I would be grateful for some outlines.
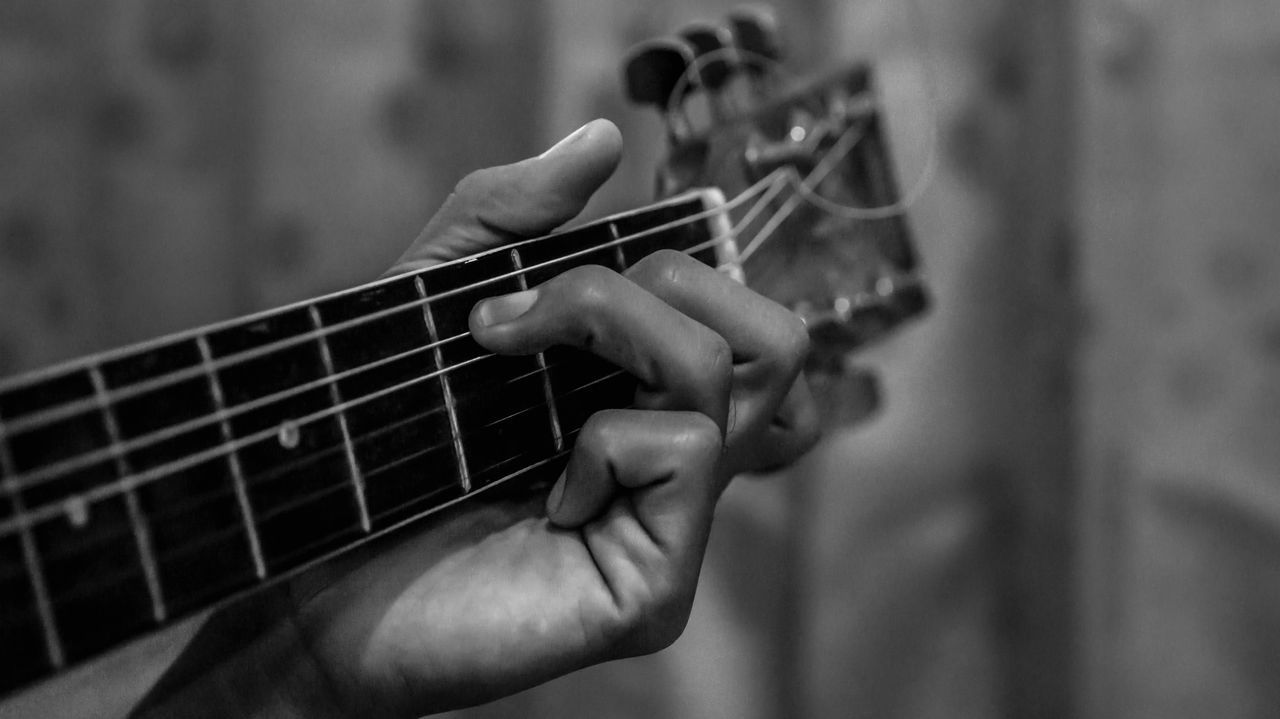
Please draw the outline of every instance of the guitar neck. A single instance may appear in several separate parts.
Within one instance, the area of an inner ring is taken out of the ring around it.
[[[559,347],[535,356],[495,357],[476,344],[466,330],[470,309],[481,298],[525,289],[580,264],[600,264],[620,271],[659,248],[680,249],[718,265],[730,240],[717,193],[699,192],[585,226],[296,305],[97,356],[0,384],[0,695],[193,613],[212,606],[499,484],[554,479],[586,418],[599,409],[630,405],[635,380],[591,355]]]

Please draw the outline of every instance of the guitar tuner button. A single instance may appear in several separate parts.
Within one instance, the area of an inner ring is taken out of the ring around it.
[[[703,86],[711,91],[719,90],[727,83],[737,64],[736,54],[733,50],[733,36],[729,30],[709,23],[693,23],[685,27],[677,34],[693,48],[697,62],[698,74]]]
[[[749,6],[736,9],[727,18],[736,46],[745,53],[744,64],[748,70],[754,74],[764,74],[768,69],[766,63],[780,60],[783,54],[781,46],[779,26],[776,16],[770,8],[759,6]]]
[[[652,106],[663,116],[669,133],[674,139],[685,139],[691,132],[690,120],[682,107],[685,97],[696,88],[686,76],[695,59],[694,52],[687,42],[671,39],[659,39],[642,43],[632,49],[623,64],[623,84],[628,98],[635,104]]]

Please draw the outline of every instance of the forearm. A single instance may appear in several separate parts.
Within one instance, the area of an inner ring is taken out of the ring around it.
[[[208,652],[209,644],[218,644],[217,638],[210,642],[206,632],[201,632],[188,650],[132,715],[135,719],[204,718],[340,719],[346,716],[339,708],[329,681],[306,648],[294,622],[286,618],[253,639],[233,648],[217,647]]]

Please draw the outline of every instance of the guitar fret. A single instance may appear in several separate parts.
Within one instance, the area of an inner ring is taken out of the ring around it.
[[[347,462],[362,529],[366,534],[372,530],[372,523],[367,503],[365,481],[354,451],[354,447],[345,413],[342,409],[342,398],[337,382],[333,378],[336,374],[329,343],[323,332],[322,320],[317,306],[311,304],[309,313],[313,326],[317,332],[319,349],[323,365],[329,379],[329,393],[334,406],[337,410],[336,416],[343,442]]]
[[[125,480],[133,473],[123,452],[121,435],[115,415],[111,408],[104,379],[99,365],[95,363],[89,367],[89,374],[94,390],[95,400],[110,442],[109,449],[118,475],[124,486],[123,497],[143,570],[152,607],[152,616],[157,624],[165,622],[167,612],[159,580],[158,569],[149,531],[145,524],[135,488]]]
[[[212,353],[205,335],[199,335],[196,340],[209,384],[210,391],[223,440],[233,448],[227,455],[237,501],[248,538],[256,575],[260,579],[265,579],[267,575],[265,562],[243,472],[233,442],[233,437],[227,416],[223,393],[214,368]]]
[[[563,434],[545,357],[545,353],[541,352],[536,354],[536,359],[542,375],[543,387],[556,451],[562,451],[565,446]],[[515,267],[519,272],[517,279],[522,291],[529,289],[528,282],[524,272],[524,268],[518,249],[511,249],[511,258]]]
[[[3,489],[10,498],[15,515],[19,519],[20,539],[24,562],[35,599],[48,659],[53,668],[60,669],[66,665],[66,656],[54,616],[53,607],[43,569],[29,522],[21,521],[26,512],[25,503],[22,499],[16,478],[17,474],[7,442],[4,423],[0,420],[0,474],[4,475]]]
[[[434,345],[433,356],[440,374],[439,379],[441,384],[444,403],[449,421],[462,489],[464,493],[471,492],[471,482],[470,473],[457,414],[457,408],[448,373],[444,371],[445,367],[443,353],[431,308],[431,304],[424,281],[419,276],[414,278],[415,288],[419,296],[423,300],[422,313],[430,341]]]

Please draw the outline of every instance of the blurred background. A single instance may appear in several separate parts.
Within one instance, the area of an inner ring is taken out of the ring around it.
[[[1263,717],[1280,707],[1280,155],[1280,10],[1269,0],[774,0],[786,32],[789,70],[803,76],[864,57],[877,65],[899,175],[908,186],[919,176],[936,126],[938,171],[909,215],[937,301],[931,316],[866,355],[883,375],[887,405],[872,424],[831,430],[825,443],[784,476],[736,482],[723,503],[688,632],[670,651],[595,668],[459,717]],[[617,66],[627,47],[696,19],[717,19],[735,3],[712,0],[265,0],[0,0],[0,375],[372,280],[394,260],[465,172],[534,155],[593,116],[613,118],[628,139],[625,164],[587,212],[590,216],[646,202],[664,134],[656,115],[626,105]],[[90,691],[86,713],[108,711]]]

